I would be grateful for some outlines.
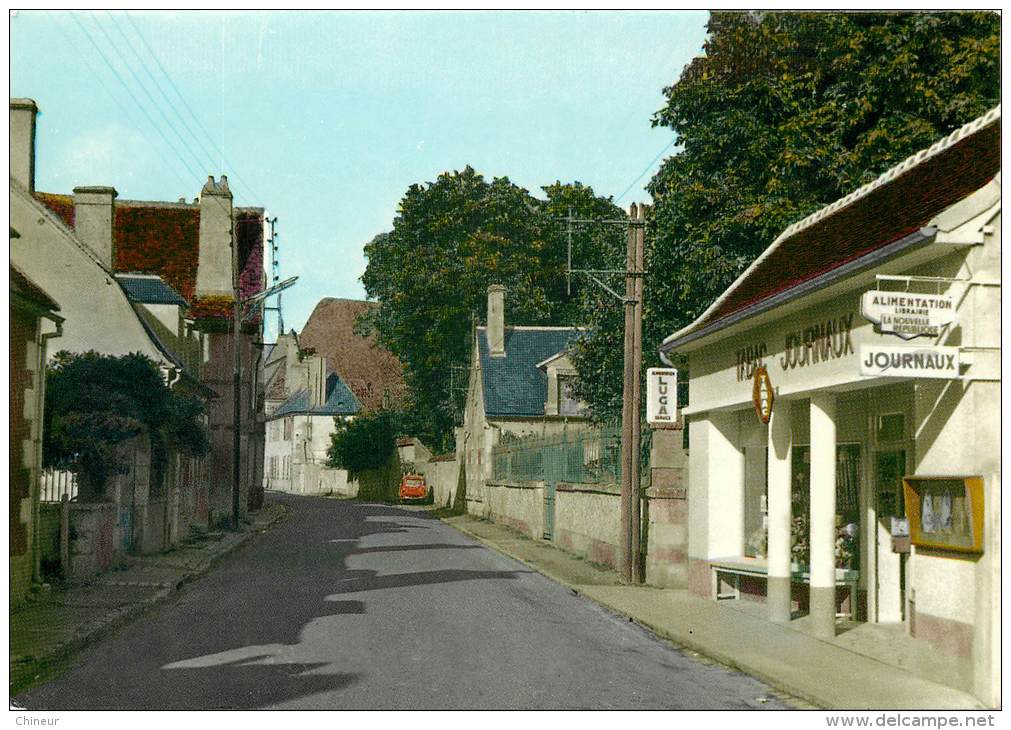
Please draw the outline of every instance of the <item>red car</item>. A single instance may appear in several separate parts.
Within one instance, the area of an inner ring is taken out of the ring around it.
[[[403,476],[399,489],[399,497],[402,502],[429,502],[431,493],[425,480],[424,476],[416,474],[407,474]]]

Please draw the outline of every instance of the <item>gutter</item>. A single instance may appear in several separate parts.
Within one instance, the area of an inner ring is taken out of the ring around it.
[[[41,553],[39,535],[41,471],[43,462],[43,427],[46,385],[45,369],[48,359],[48,344],[50,339],[62,337],[64,318],[51,312],[46,312],[41,315],[52,321],[56,328],[53,332],[40,333],[36,373],[38,380],[35,413],[38,419],[37,442],[35,446],[36,468],[32,486],[35,493],[32,501],[32,583],[41,583]]]
[[[695,331],[685,328],[663,342],[659,349],[661,360],[668,364],[666,357],[673,350],[755,316],[829,286],[843,279],[873,267],[892,257],[928,243],[933,240],[937,232],[936,227],[923,227],[863,256],[845,263],[831,270],[730,314]]]

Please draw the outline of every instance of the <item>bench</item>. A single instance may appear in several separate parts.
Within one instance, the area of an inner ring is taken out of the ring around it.
[[[740,600],[741,576],[762,578],[767,580],[768,574],[767,560],[756,558],[729,558],[710,561],[712,580],[712,594],[718,600]],[[837,613],[837,618],[853,619],[855,612],[859,571],[836,568],[835,582],[837,586],[846,586],[849,591],[849,612]],[[809,570],[802,571],[794,571],[791,575],[792,582],[810,584]]]

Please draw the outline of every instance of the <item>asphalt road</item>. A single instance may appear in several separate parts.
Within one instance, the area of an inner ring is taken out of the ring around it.
[[[289,517],[226,561],[212,573],[183,590],[176,599],[86,651],[65,674],[16,698],[17,703],[31,709],[648,709],[769,709],[783,707],[767,687],[752,678],[698,661],[517,562],[488,549],[423,512],[352,502],[272,495],[292,508]]]

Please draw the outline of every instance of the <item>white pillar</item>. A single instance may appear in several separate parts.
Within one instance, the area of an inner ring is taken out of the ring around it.
[[[767,486],[768,492],[768,567],[767,600],[770,620],[777,622],[789,622],[791,617],[791,484],[792,476],[791,465],[792,434],[791,427],[791,402],[784,400],[775,401],[769,425]]]
[[[834,393],[812,395],[810,403],[810,618],[814,633],[823,638],[835,637],[835,557],[836,527],[836,406]]]

